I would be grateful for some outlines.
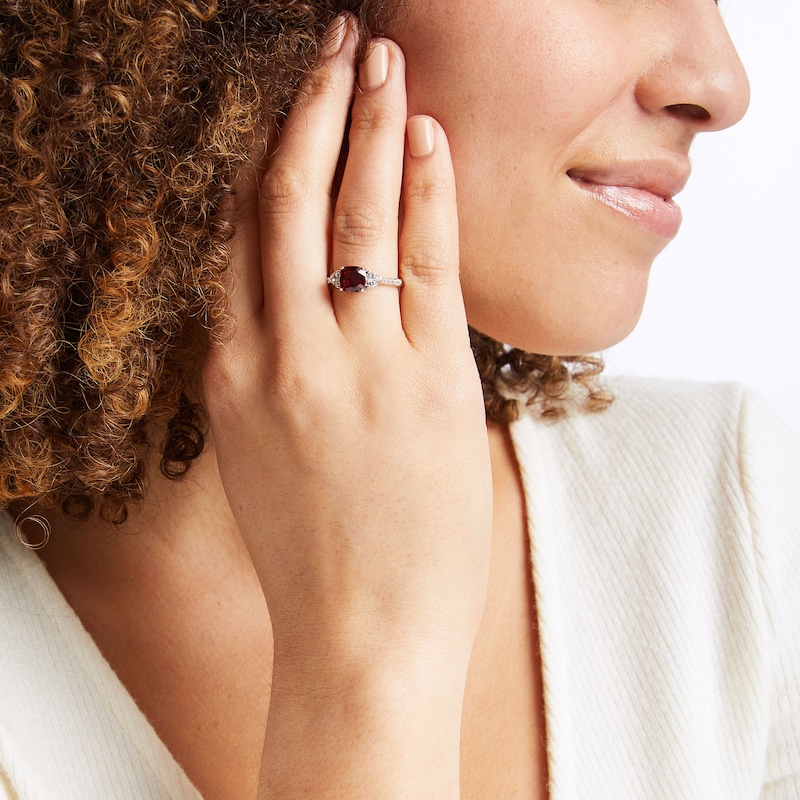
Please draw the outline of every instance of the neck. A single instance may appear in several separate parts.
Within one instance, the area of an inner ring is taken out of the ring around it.
[[[88,520],[74,520],[54,510],[41,512],[48,518],[52,529],[51,541],[39,554],[64,590],[70,584],[87,586],[92,584],[105,591],[124,591],[133,585],[152,584],[160,579],[162,570],[173,570],[177,560],[203,559],[205,553],[251,569],[248,556],[227,501],[217,468],[212,437],[207,449],[196,461],[185,477],[178,481],[166,479],[155,466],[150,473],[147,496],[138,506],[131,508],[128,520],[120,526],[112,526],[94,516]],[[492,476],[496,502],[516,485],[518,472],[508,427],[489,423],[487,428],[492,464]],[[11,508],[12,514],[24,508]]]

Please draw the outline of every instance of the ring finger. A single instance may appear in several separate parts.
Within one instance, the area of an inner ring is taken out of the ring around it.
[[[358,86],[352,108],[348,156],[333,216],[332,233],[332,270],[345,266],[357,266],[388,279],[396,279],[398,267],[398,214],[403,168],[406,115],[406,100],[403,57],[398,47],[389,41],[375,41],[359,71]],[[335,313],[341,329],[346,336],[374,335],[400,329],[400,316],[397,288],[381,285],[367,290],[366,296],[332,289]],[[344,277],[361,280],[351,272]]]

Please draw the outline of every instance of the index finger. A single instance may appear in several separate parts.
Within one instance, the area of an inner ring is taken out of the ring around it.
[[[240,167],[233,184],[231,193],[225,197],[222,209],[222,217],[233,226],[234,234],[228,245],[229,267],[222,280],[227,296],[229,313],[239,325],[261,314],[263,304],[263,283],[260,271],[247,266],[253,257],[260,257],[261,243],[258,212],[259,179],[264,167],[255,158],[251,158]],[[257,138],[266,147],[265,136]]]

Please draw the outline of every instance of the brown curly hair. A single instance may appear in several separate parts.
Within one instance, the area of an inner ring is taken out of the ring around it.
[[[202,407],[192,401],[199,325],[212,327],[226,312],[220,278],[226,268],[231,226],[217,213],[258,129],[284,113],[318,55],[327,27],[342,10],[356,13],[365,32],[379,32],[400,0],[266,0],[245,3],[221,0],[20,0],[0,3],[0,508],[19,498],[39,499],[74,516],[88,515],[98,504],[103,518],[118,523],[144,491],[145,466],[154,445],[161,447],[161,471],[170,478],[182,475],[203,450],[206,422]],[[584,386],[588,408],[604,408],[611,400],[593,382],[603,365],[594,358],[560,358],[523,353],[471,332],[490,419],[505,422],[515,418],[521,401],[538,404],[544,415],[558,415],[572,383]]]

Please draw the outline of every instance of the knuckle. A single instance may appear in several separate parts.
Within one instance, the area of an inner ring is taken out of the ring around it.
[[[355,104],[352,115],[350,129],[350,140],[360,138],[382,130],[397,127],[397,120],[392,108],[382,103],[373,101]]]
[[[205,399],[212,417],[229,422],[238,416],[241,405],[241,398],[249,391],[251,383],[247,366],[247,360],[243,358],[241,353],[233,353],[226,345],[217,345],[209,352],[203,365],[202,377]]]
[[[448,354],[445,367],[442,353],[438,352],[436,357],[425,361],[421,368],[417,383],[419,387],[416,396],[418,412],[429,420],[437,419],[445,426],[451,425],[454,418],[464,420],[481,407],[480,396],[480,385],[474,359],[469,351],[461,357],[462,353],[457,351]]]
[[[273,371],[265,382],[263,402],[269,407],[271,417],[276,420],[279,428],[292,438],[300,441],[305,440],[312,431],[332,430],[341,416],[342,406],[341,399],[332,395],[333,381],[324,382],[325,371],[319,374],[312,370],[299,370],[297,366],[284,363],[273,364]]]
[[[426,202],[456,201],[452,185],[442,177],[426,174],[418,174],[407,179],[405,190],[406,200]]]
[[[332,92],[335,86],[335,81],[330,68],[326,66],[323,66],[311,74],[308,83],[308,94],[312,96],[317,96],[326,94]]]
[[[307,425],[325,392],[315,371],[302,369],[308,358],[296,346],[275,342],[266,347],[259,337],[237,348],[215,347],[207,356],[203,365],[202,381],[207,405],[212,418],[225,427],[240,427],[249,423],[258,409],[269,409],[269,415],[279,420],[285,428],[299,429]]]
[[[333,218],[333,233],[335,240],[345,246],[369,246],[374,245],[383,240],[389,233],[389,225],[386,217],[375,205],[361,202],[357,204],[340,203]]]
[[[262,213],[268,216],[281,215],[295,211],[306,203],[313,185],[313,181],[310,175],[298,165],[283,162],[271,165],[262,178],[259,187],[259,205]]]
[[[319,68],[312,72],[304,84],[299,102],[301,106],[309,102],[312,98],[327,95],[336,94],[340,83],[340,75],[336,70],[332,69],[330,64],[322,64]]]
[[[411,280],[415,282],[435,286],[444,285],[449,279],[449,259],[445,247],[432,241],[415,242],[412,250],[402,255],[399,266],[404,280]]]
[[[309,418],[304,411],[312,406],[321,395],[320,371],[307,368],[309,364],[324,363],[329,359],[324,349],[319,349],[295,342],[277,340],[272,342],[260,382],[261,391],[269,398],[269,405],[282,413],[298,412],[307,424]]]

